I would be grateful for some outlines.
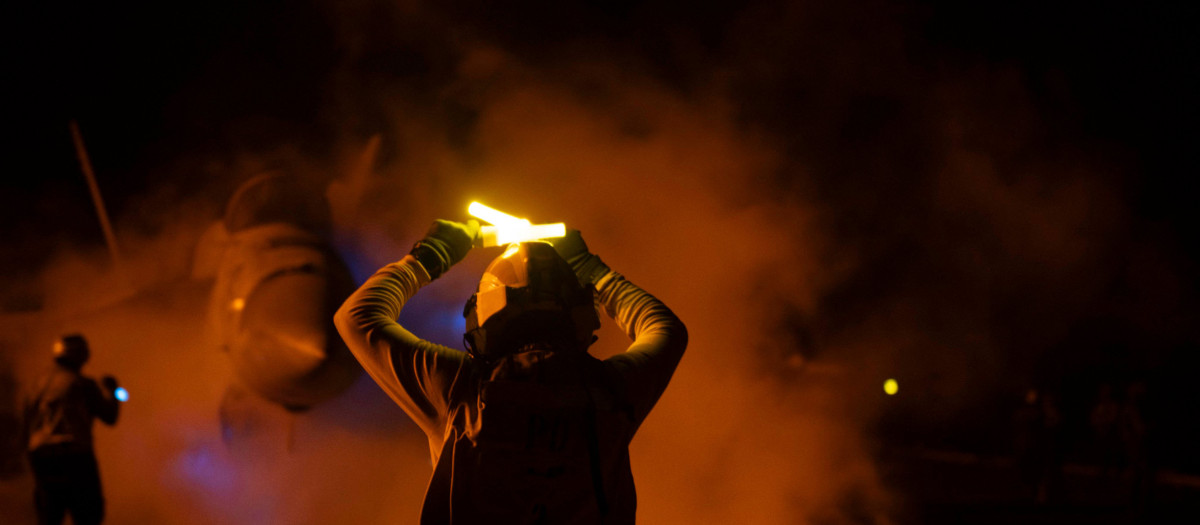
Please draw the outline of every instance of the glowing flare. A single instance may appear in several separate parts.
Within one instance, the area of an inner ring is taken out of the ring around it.
[[[539,224],[535,225],[526,219],[514,217],[477,202],[472,202],[467,211],[473,216],[493,224],[490,226],[483,226],[480,233],[483,246],[495,246],[532,240],[552,238],[566,236],[565,223]]]
[[[468,211],[471,215],[499,227],[522,224],[527,225],[531,224],[528,220],[515,217],[489,207],[478,202],[472,202],[469,206]]]
[[[541,239],[561,237],[565,235],[565,224],[561,223],[552,224],[491,226],[483,226],[480,231],[484,242],[484,246],[493,246]]]
[[[551,223],[545,224],[530,225],[528,233],[536,239],[542,239],[564,237],[566,233],[565,223]]]
[[[885,381],[883,386],[884,392],[888,395],[895,395],[899,389],[898,382],[894,379],[889,378]]]
[[[128,401],[129,397],[128,391],[124,387],[119,387],[114,390],[114,396],[118,401],[123,402]]]

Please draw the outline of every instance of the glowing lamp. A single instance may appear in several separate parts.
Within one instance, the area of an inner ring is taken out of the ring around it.
[[[894,379],[888,378],[884,383],[883,388],[885,393],[890,396],[896,394],[899,389],[898,382]]]
[[[481,227],[480,233],[483,246],[488,247],[534,240],[561,237],[566,235],[565,223],[539,224],[532,224],[526,219],[515,217],[477,202],[473,202],[469,205],[468,212],[473,216],[492,224]]]
[[[118,401],[123,402],[128,401],[129,397],[128,391],[123,387],[119,387],[114,390],[114,396]]]

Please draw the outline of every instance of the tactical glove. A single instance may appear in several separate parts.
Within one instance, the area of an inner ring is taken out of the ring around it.
[[[559,255],[568,262],[583,287],[590,288],[602,277],[610,271],[609,267],[597,256],[589,252],[587,246],[578,230],[569,229],[564,237],[557,238],[548,240]]]
[[[452,266],[463,259],[470,250],[475,240],[479,235],[479,223],[474,220],[462,223],[438,219],[432,224],[426,237],[415,244],[410,254],[416,258],[426,270],[432,279],[436,279]]]

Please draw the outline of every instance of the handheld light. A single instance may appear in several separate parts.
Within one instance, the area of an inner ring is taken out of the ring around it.
[[[468,208],[468,212],[473,216],[497,226],[511,225],[515,226],[520,224],[529,225],[530,221],[512,216],[478,202],[472,202]]]
[[[481,234],[482,246],[487,247],[532,240],[552,238],[566,236],[565,223],[539,224],[532,224],[526,219],[515,217],[477,202],[472,202],[467,209],[472,216],[493,224],[481,227]]]
[[[129,397],[128,391],[123,387],[119,387],[114,390],[114,396],[118,401],[123,402],[128,401]]]

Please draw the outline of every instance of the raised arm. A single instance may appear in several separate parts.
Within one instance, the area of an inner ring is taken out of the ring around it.
[[[468,358],[466,354],[420,339],[396,322],[403,306],[422,287],[440,275],[465,255],[478,231],[478,225],[437,221],[426,238],[417,244],[410,255],[379,270],[348,298],[335,315],[335,325],[349,348],[368,373],[393,400],[429,435],[439,435],[448,409],[450,388]]]
[[[94,393],[91,397],[93,406],[92,409],[97,418],[106,424],[111,426],[115,424],[119,416],[120,410],[120,403],[116,398],[115,393],[119,385],[113,376],[107,375],[102,377],[101,382],[102,388],[95,388]]]
[[[648,414],[664,391],[685,351],[688,338],[686,328],[676,315],[659,300],[611,270],[595,255],[588,252],[586,245],[577,231],[570,231],[565,238],[552,242],[572,267],[583,286],[595,288],[597,301],[633,342],[625,352],[608,358],[605,363],[615,368],[624,379],[636,421],[640,423]]]
[[[608,272],[597,284],[598,300],[606,312],[631,339],[632,343],[624,353],[610,357],[607,361],[623,374],[633,404],[636,421],[640,422],[646,417],[666,388],[687,346],[688,336],[685,326],[671,310],[657,299],[615,272]]]

